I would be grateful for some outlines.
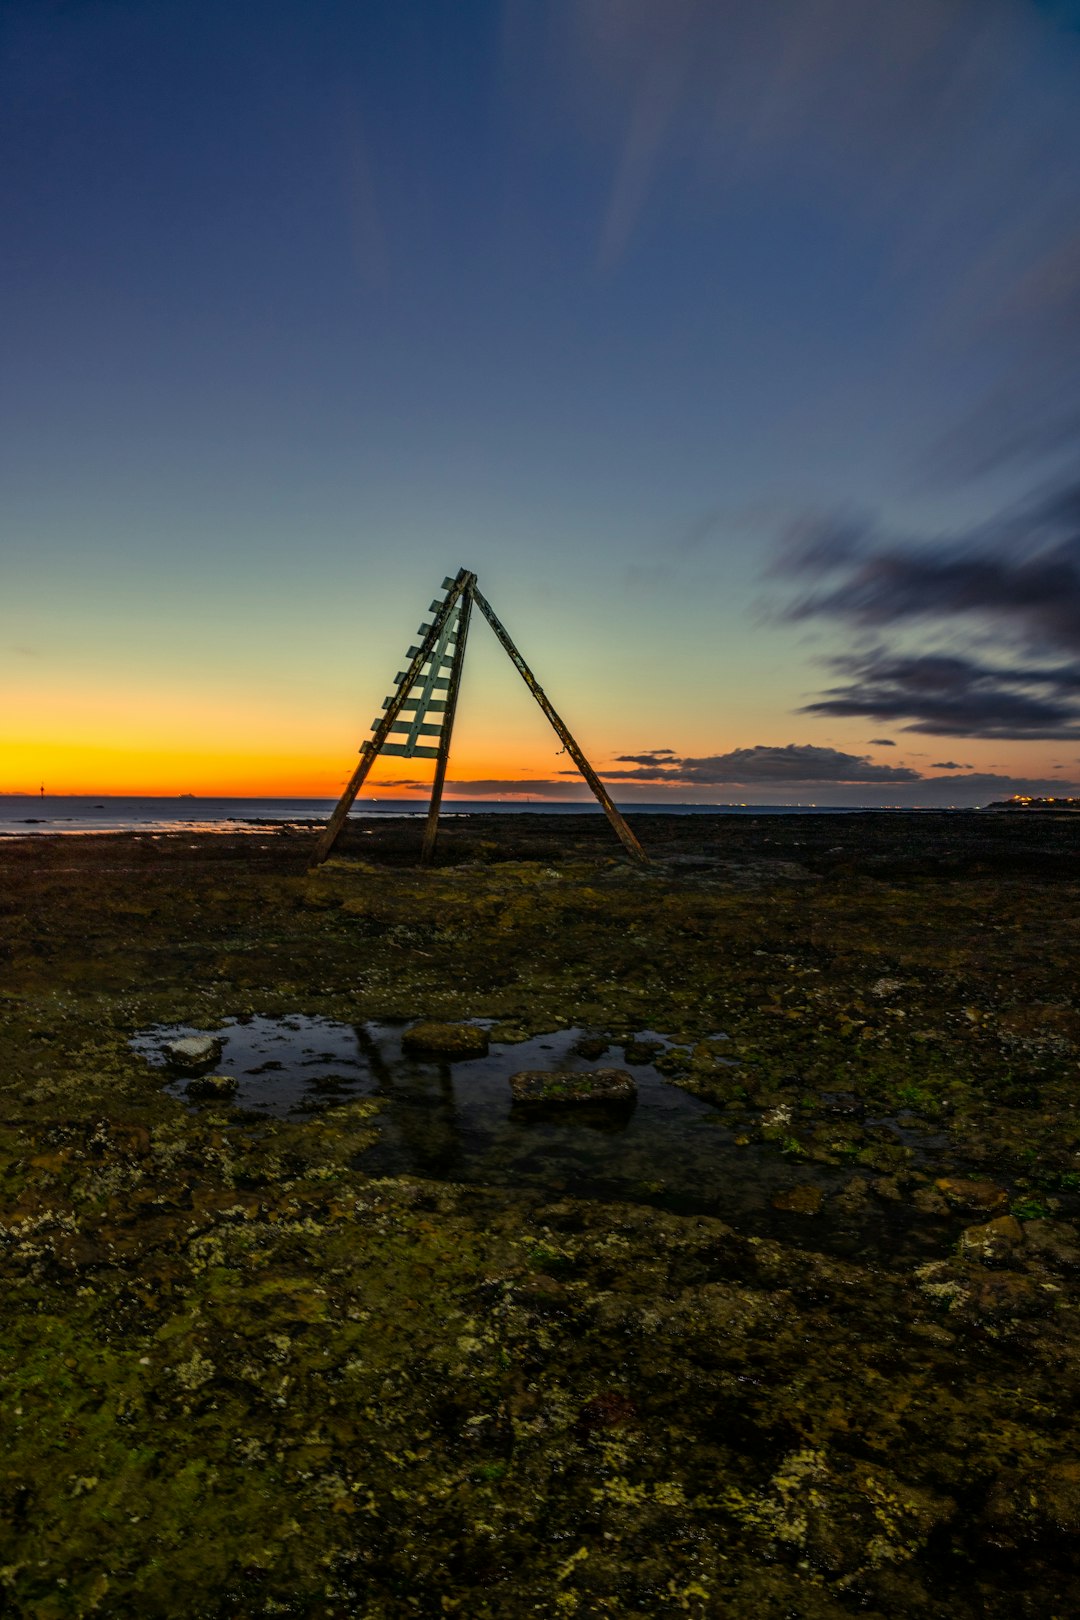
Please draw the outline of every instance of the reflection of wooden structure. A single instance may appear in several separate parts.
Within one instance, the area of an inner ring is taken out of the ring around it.
[[[378,754],[436,759],[436,766],[421,858],[426,863],[432,861],[472,606],[478,606],[605,812],[618,837],[633,857],[645,861],[644,852],[562,719],[558,715],[506,631],[477,586],[475,574],[464,570],[443,582],[444,599],[431,602],[432,621],[419,627],[420,642],[408,649],[409,666],[398,675],[394,692],[383,701],[384,715],[372,724],[373,736],[361,745],[360,760],[317,846],[313,864],[321,864],[333,849],[352,805]]]

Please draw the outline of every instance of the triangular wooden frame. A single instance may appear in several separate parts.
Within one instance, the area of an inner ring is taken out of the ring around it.
[[[645,863],[647,856],[569,730],[548,699],[498,617],[477,586],[476,575],[462,568],[454,579],[443,581],[447,594],[442,604],[432,602],[433,622],[421,626],[422,641],[410,650],[411,662],[399,676],[395,693],[385,701],[383,718],[373,728],[373,737],[361,745],[359,762],[316,846],[312,866],[324,863],[337,842],[349,812],[377,756],[388,747],[400,752],[416,753],[416,735],[435,729],[420,725],[429,709],[441,709],[443,715],[435,757],[436,766],[420,861],[428,865],[434,857],[441,805],[472,606],[479,608],[604,811],[619,839],[633,858]],[[448,680],[440,679],[451,635],[455,641]],[[409,730],[409,742],[404,746],[389,743],[392,730]],[[418,711],[410,725],[398,719],[407,706]],[[436,687],[446,690],[445,702],[431,699]],[[410,700],[410,694],[421,680],[421,698]],[[421,675],[425,663],[431,665],[427,677]]]

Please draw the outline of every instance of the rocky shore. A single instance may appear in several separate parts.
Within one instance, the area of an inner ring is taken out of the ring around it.
[[[311,835],[41,837],[0,843],[1,1342],[5,1365],[0,1570],[6,1612],[19,1617],[432,1616],[804,1617],[1046,1618],[1080,1613],[1080,1459],[1073,1416],[1079,1404],[1080,1018],[1074,960],[1080,898],[1080,850],[1071,816],[894,815],[633,817],[652,864],[629,865],[600,817],[480,816],[447,821],[434,870],[416,868],[417,822],[357,823],[327,867],[306,871]],[[352,1022],[397,1018],[435,1027],[481,1020],[492,1042],[581,1027],[593,1033],[597,1071],[651,1062],[671,1085],[705,1100],[746,1163],[777,1166],[768,1224],[585,1198],[575,1191],[370,1175],[364,1156],[380,1138],[380,1096],[334,1099],[304,1118],[253,1119],[221,1089],[177,1099],[130,1043],[148,1025],[220,1030],[226,1020],[299,1014]]]

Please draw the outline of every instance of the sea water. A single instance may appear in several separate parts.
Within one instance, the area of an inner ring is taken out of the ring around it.
[[[54,796],[47,795],[0,795],[0,837],[69,834],[112,833],[127,831],[245,833],[283,825],[305,826],[325,823],[335,807],[335,799],[263,798]],[[630,802],[618,806],[625,814],[845,814],[876,807],[715,803]],[[602,813],[595,800],[549,801],[538,799],[443,799],[442,814],[448,817],[489,813],[569,814]],[[427,816],[427,799],[358,798],[350,818],[361,819],[388,816]]]

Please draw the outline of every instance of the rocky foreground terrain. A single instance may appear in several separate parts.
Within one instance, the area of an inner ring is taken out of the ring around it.
[[[578,1617],[1031,1617],[1080,1614],[1079,1316],[1080,1019],[1075,966],[1080,874],[1075,817],[927,814],[632,818],[654,862],[631,867],[600,817],[486,816],[446,821],[435,870],[416,869],[417,822],[357,823],[332,862],[309,874],[310,832],[21,839],[0,843],[1,1347],[6,1372],[0,1469],[3,1612],[45,1620],[79,1616]],[[298,1119],[256,1119],[223,1097],[177,1098],[129,1041],[159,1022],[212,1031],[228,1019],[299,1014],[345,1021],[485,1019],[502,1042],[580,1025],[616,1068],[652,1056],[667,1081],[709,1102],[735,1155],[783,1169],[767,1219],[733,1224],[647,1202],[599,1203],[562,1188],[466,1185],[368,1174],[364,1157],[380,1134],[380,1097],[346,1098]],[[673,1038],[658,1054],[645,1031]]]

